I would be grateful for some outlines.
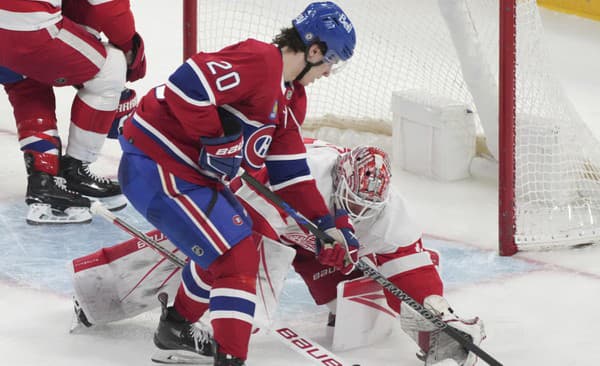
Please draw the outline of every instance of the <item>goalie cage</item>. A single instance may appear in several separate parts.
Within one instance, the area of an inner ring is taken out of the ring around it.
[[[478,135],[485,134],[490,152],[499,160],[499,213],[500,255],[512,255],[518,250],[583,244],[597,241],[600,230],[600,145],[572,107],[556,79],[551,74],[543,41],[543,27],[535,0],[407,0],[383,0],[372,3],[356,0],[336,0],[356,26],[358,41],[355,54],[342,73],[320,81],[317,88],[308,88],[310,102],[304,129],[306,134],[348,145],[344,137],[350,128],[361,133],[361,142],[377,144],[391,152],[392,92],[418,91],[425,100],[441,97],[471,106]],[[184,57],[195,53],[198,46],[203,51],[215,51],[227,45],[250,37],[269,42],[276,33],[305,8],[307,1],[252,0],[248,1],[214,0],[206,1],[184,0]],[[464,136],[472,141],[477,136]]]

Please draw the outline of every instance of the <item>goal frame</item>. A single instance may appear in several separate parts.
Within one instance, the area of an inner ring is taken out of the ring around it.
[[[499,150],[498,185],[498,213],[499,255],[508,256],[515,254],[518,250],[515,241],[516,224],[515,209],[515,175],[516,113],[516,0],[499,0],[499,92],[498,125]]]
[[[499,20],[499,102],[498,114],[499,134],[499,146],[502,147],[499,152],[498,183],[498,235],[499,245],[498,249],[501,256],[509,256],[515,254],[518,250],[515,240],[516,225],[515,210],[515,150],[516,108],[516,0],[500,0],[498,12]],[[197,24],[198,0],[183,0],[183,60],[198,52]]]

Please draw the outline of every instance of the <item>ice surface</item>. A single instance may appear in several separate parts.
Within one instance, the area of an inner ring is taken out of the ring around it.
[[[600,313],[596,311],[600,297],[600,249],[595,247],[547,252],[520,253],[511,259],[496,256],[497,228],[495,167],[482,162],[471,180],[442,184],[396,170],[394,181],[405,195],[419,223],[428,234],[425,244],[439,250],[442,255],[442,276],[446,284],[447,296],[458,313],[465,317],[478,315],[485,321],[488,338],[481,346],[506,365],[561,365],[591,366],[600,364],[597,335]],[[88,225],[65,227],[33,227],[25,224],[25,174],[18,146],[11,110],[5,96],[0,101],[0,152],[2,159],[0,177],[0,326],[0,364],[10,366],[71,365],[75,366],[148,365],[153,348],[151,339],[158,317],[156,310],[134,318],[76,334],[68,334],[72,313],[70,275],[67,268],[71,259],[129,238],[116,227],[99,219]],[[600,23],[571,16],[542,11],[555,67],[576,107],[596,135],[600,137],[600,74],[596,71],[600,63]],[[139,29],[145,38],[148,58],[148,77],[134,85],[140,96],[153,85],[164,81],[180,62],[181,26],[181,2],[133,1]],[[313,304],[298,277],[291,275],[286,284],[280,314],[281,323],[296,328],[324,346],[330,346],[331,336],[326,326],[327,309]],[[370,347],[339,353],[345,360],[365,366],[421,365],[414,355],[416,347],[398,328],[391,337]],[[248,365],[281,365],[283,359],[289,366],[309,364],[304,358],[283,346],[271,336],[262,332],[253,337]],[[118,146],[109,140],[95,169],[100,174],[115,175],[119,152]],[[69,107],[74,92],[70,87],[57,91],[61,135],[66,136]],[[118,214],[143,229],[150,227],[129,207]]]

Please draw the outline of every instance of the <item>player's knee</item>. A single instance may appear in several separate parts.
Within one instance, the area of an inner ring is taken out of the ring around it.
[[[116,110],[118,106],[121,93],[125,85],[127,67],[125,57],[122,51],[111,45],[106,45],[107,56],[104,64],[98,73],[90,80],[83,84],[83,88],[79,91],[78,96],[87,104],[91,107],[98,110],[109,111]]]
[[[236,263],[239,268],[240,272],[251,276],[255,276],[258,270],[259,261],[259,257],[258,253],[257,244],[254,236],[250,235],[244,239],[237,245],[232,249],[236,251],[236,261],[242,263]]]
[[[214,274],[217,276],[226,276],[232,273],[241,276],[247,276],[250,278],[255,278],[258,271],[259,256],[258,255],[257,245],[252,235],[251,235],[243,239],[242,240],[218,259],[209,269]]]

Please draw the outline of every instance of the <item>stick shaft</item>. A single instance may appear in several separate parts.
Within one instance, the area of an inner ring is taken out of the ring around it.
[[[314,341],[310,340],[294,329],[284,326],[283,328],[273,329],[269,329],[275,338],[287,347],[309,359],[315,364],[322,365],[322,362],[317,359],[306,351],[304,347],[299,347],[294,341],[301,338],[303,346],[308,341],[311,345],[311,351],[318,350],[318,354],[326,354],[329,360],[332,365],[347,365],[341,358]],[[92,213],[99,215],[131,235],[141,240],[148,245],[153,248],[177,266],[182,267],[185,265],[185,261],[175,255],[166,248],[129,223],[113,214],[100,204],[93,204],[91,209]]]
[[[157,251],[173,263],[181,267],[185,267],[185,261],[151,238],[141,231],[115,215],[99,203],[93,203],[91,209],[92,213],[99,215],[131,235],[139,239]]]
[[[357,268],[399,299],[404,302],[433,324],[438,329],[447,334],[468,350],[474,353],[491,366],[502,366],[502,364],[493,358],[493,357],[469,340],[463,337],[461,333],[441,320],[439,317],[424,307],[405,292],[396,286],[378,271],[369,265],[364,260],[359,259],[357,263]],[[315,224],[285,202],[279,196],[246,172],[241,175],[241,178],[253,187],[265,197],[280,207],[302,226],[312,233],[318,238],[325,242],[333,242],[332,238],[318,228]]]

